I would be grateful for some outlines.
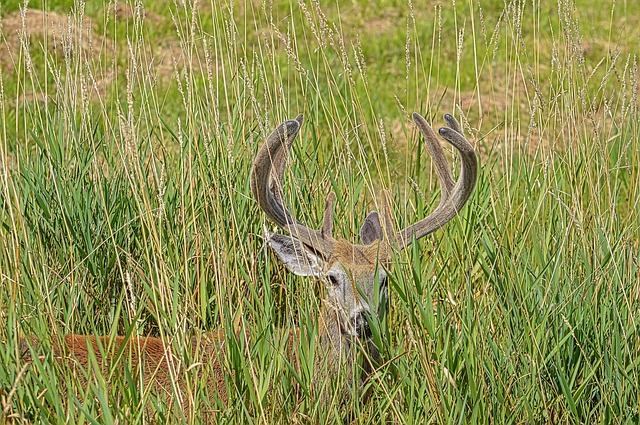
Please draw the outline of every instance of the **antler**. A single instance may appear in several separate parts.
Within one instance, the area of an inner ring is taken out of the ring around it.
[[[282,185],[283,177],[289,150],[302,124],[303,116],[299,115],[296,119],[287,121],[279,126],[268,138],[257,154],[253,166],[250,179],[252,192],[260,207],[271,220],[277,225],[324,257],[330,257],[335,241],[332,236],[333,220],[333,209],[336,195],[331,191],[325,202],[325,208],[322,227],[318,230],[312,229],[297,220],[284,205]]]
[[[459,151],[461,159],[461,170],[457,183],[453,178],[450,165],[445,157],[444,152],[433,130],[422,116],[417,113],[413,113],[413,118],[420,131],[425,138],[426,145],[433,159],[442,194],[440,204],[430,215],[395,234],[395,241],[399,249],[403,249],[409,246],[413,241],[421,238],[437,230],[457,215],[472,193],[477,179],[477,159],[474,149],[462,134],[462,128],[453,116],[445,113],[444,118],[449,127],[439,128],[439,134]],[[387,222],[391,222],[389,217],[385,213]]]
[[[296,119],[287,121],[279,126],[268,138],[257,154],[251,173],[251,189],[260,207],[273,222],[327,259],[331,254],[336,241],[332,235],[335,195],[332,191],[326,199],[322,227],[317,231],[298,221],[284,205],[282,183],[289,150],[302,124],[303,116],[299,115]],[[454,180],[449,163],[433,130],[421,115],[414,113],[413,118],[420,131],[424,135],[427,148],[433,158],[442,194],[440,204],[429,216],[396,233],[391,230],[391,215],[385,194],[383,212],[386,234],[391,236],[387,240],[401,250],[407,247],[413,242],[437,230],[457,215],[472,194],[477,178],[477,159],[474,149],[462,134],[462,128],[452,115],[445,114],[444,118],[449,127],[439,128],[440,135],[457,149],[461,158],[461,169],[458,181]]]

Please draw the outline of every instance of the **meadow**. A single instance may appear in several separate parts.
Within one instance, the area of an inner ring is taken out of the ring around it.
[[[378,205],[380,188],[390,190],[398,229],[427,215],[440,201],[434,167],[409,114],[420,111],[436,128],[444,125],[443,113],[457,116],[480,159],[479,181],[469,203],[447,226],[398,255],[390,271],[390,306],[374,331],[384,361],[365,385],[373,395],[367,403],[350,402],[355,424],[572,423],[638,423],[640,419],[640,132],[638,68],[640,3],[627,0],[570,0],[332,1],[300,0],[75,2],[66,0],[31,1],[0,4],[0,346],[0,423],[199,423],[198,408],[190,415],[165,402],[116,364],[105,377],[94,373],[86,389],[73,369],[52,360],[50,347],[66,334],[156,336],[165,339],[186,361],[179,373],[192,374],[188,352],[191,338],[222,330],[227,337],[225,384],[231,399],[226,406],[195,383],[188,396],[197,407],[218,410],[218,423],[339,423],[344,419],[339,400],[328,402],[307,396],[314,371],[311,351],[297,370],[283,358],[280,333],[297,327],[312,336],[323,289],[319,282],[291,275],[266,246],[262,230],[266,220],[251,194],[248,178],[253,159],[266,136],[283,121],[305,114],[285,177],[286,201],[301,220],[319,227],[327,193],[337,192],[335,233],[355,242],[364,216]],[[26,335],[39,339],[45,357],[26,366],[21,359],[17,341]]]

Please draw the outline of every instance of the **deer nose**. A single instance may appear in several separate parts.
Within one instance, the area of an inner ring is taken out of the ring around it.
[[[355,329],[355,332],[358,338],[366,338],[371,337],[371,330],[365,312],[360,312],[352,319],[353,325]]]

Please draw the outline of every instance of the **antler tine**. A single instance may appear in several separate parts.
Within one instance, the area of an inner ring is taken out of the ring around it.
[[[454,186],[455,182],[453,178],[450,165],[445,156],[444,150],[440,144],[435,133],[432,128],[420,114],[414,112],[413,117],[414,121],[425,138],[425,144],[432,157],[442,192],[441,203],[445,202]]]
[[[463,134],[462,127],[458,121],[451,115],[450,114],[446,114],[445,113],[444,118],[450,128],[461,134]]]
[[[289,150],[291,147],[299,130],[294,133],[296,134],[289,135],[285,138],[284,149],[280,149],[274,156],[272,159],[273,166],[271,174],[271,185],[270,183],[271,190],[277,202],[281,204],[283,203],[283,198],[282,185],[284,178],[284,173],[289,155]],[[301,127],[303,123],[303,115],[299,114],[295,119]]]
[[[297,220],[284,205],[283,198],[282,182],[289,149],[300,129],[303,119],[301,114],[296,119],[287,121],[279,126],[267,139],[255,158],[250,179],[252,192],[260,207],[273,222],[291,235],[297,238],[303,243],[309,246],[323,256],[329,256],[333,248],[334,240],[331,235],[332,224],[327,224],[333,218],[333,203],[336,197],[329,195],[321,230],[312,229]]]
[[[336,196],[334,192],[330,192],[325,202],[325,208],[323,218],[323,222],[321,232],[322,237],[327,237],[332,238],[333,224],[333,220],[334,208]]]
[[[433,158],[442,193],[441,201],[437,208],[427,217],[397,233],[396,240],[401,250],[412,244],[412,240],[421,238],[437,230],[453,218],[461,209],[469,198],[474,189],[477,178],[477,157],[473,148],[469,142],[461,133],[461,126],[453,116],[446,113],[444,117],[449,127],[439,128],[439,134],[457,149],[461,158],[461,169],[459,178],[456,183],[453,179],[450,166],[438,141],[432,129],[421,115],[414,113],[413,117],[420,130],[425,137],[427,147]]]

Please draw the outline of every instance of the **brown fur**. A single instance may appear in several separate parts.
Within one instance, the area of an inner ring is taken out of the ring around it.
[[[386,265],[387,261],[387,253],[388,249],[387,244],[377,241],[367,245],[354,244],[344,239],[340,239],[335,242],[329,264],[340,263],[346,269],[354,271],[359,269],[363,269],[371,272],[375,268],[376,264]]]
[[[166,406],[170,408],[176,396],[183,398],[180,404],[186,417],[193,416],[197,423],[216,423],[216,412],[199,410],[194,413],[188,395],[188,384],[184,381],[185,370],[191,366],[184,363],[183,357],[175,354],[170,344],[165,344],[162,339],[153,337],[128,338],[121,336],[111,337],[70,334],[59,341],[53,338],[52,353],[55,361],[72,367],[81,386],[86,388],[88,383],[92,382],[93,369],[97,364],[100,373],[109,386],[110,370],[117,374],[126,365],[134,375],[134,380],[139,380],[142,373],[142,391],[150,390],[164,399]],[[210,397],[217,395],[224,405],[228,405],[229,399],[225,384],[225,370],[222,362],[226,353],[224,332],[207,333],[200,340],[196,339],[192,340],[190,356],[188,360],[195,362],[200,369],[197,373],[198,378],[204,378],[207,392]],[[320,353],[316,354],[314,369],[319,373],[313,380],[319,385],[328,385],[328,379],[339,371],[341,367],[349,369],[350,365],[344,365],[345,358],[338,360],[340,352],[334,352],[335,344],[331,341],[336,333],[331,327],[334,322],[323,309],[318,320],[318,342],[322,348]],[[303,338],[299,328],[294,328],[285,337],[284,346],[286,358],[297,371],[300,367],[299,344]],[[27,337],[19,340],[19,348],[22,360],[26,362],[32,362],[31,352],[35,352],[42,361],[45,357],[37,338]],[[351,397],[346,388],[338,399],[345,401]],[[148,417],[153,418],[154,411],[150,407],[145,410]],[[333,398],[319,389],[322,397]],[[76,394],[81,400],[83,395]]]
[[[185,364],[182,358],[174,353],[170,344],[165,344],[161,338],[145,337],[127,339],[121,336],[113,337],[103,336],[67,335],[60,342],[53,340],[53,357],[57,362],[71,365],[76,372],[76,377],[85,388],[91,380],[92,368],[97,365],[101,374],[108,382],[110,370],[118,373],[126,364],[134,375],[134,380],[142,377],[143,391],[149,390],[163,398],[169,408],[176,395],[181,399],[179,403],[187,417],[192,413],[187,384],[184,379],[187,368],[194,368],[198,378],[204,378],[207,392],[212,398],[216,393],[224,405],[229,401],[224,378],[225,374],[222,362],[225,348],[223,331],[211,334],[207,334],[199,340],[195,339],[186,346],[192,348],[188,359],[196,363],[192,365]],[[31,349],[41,358],[43,354],[35,337],[20,339],[19,347],[23,361],[31,361]],[[206,423],[215,423],[215,412],[211,411],[207,412],[200,409],[196,416]],[[148,408],[147,413],[152,417],[153,411]]]

